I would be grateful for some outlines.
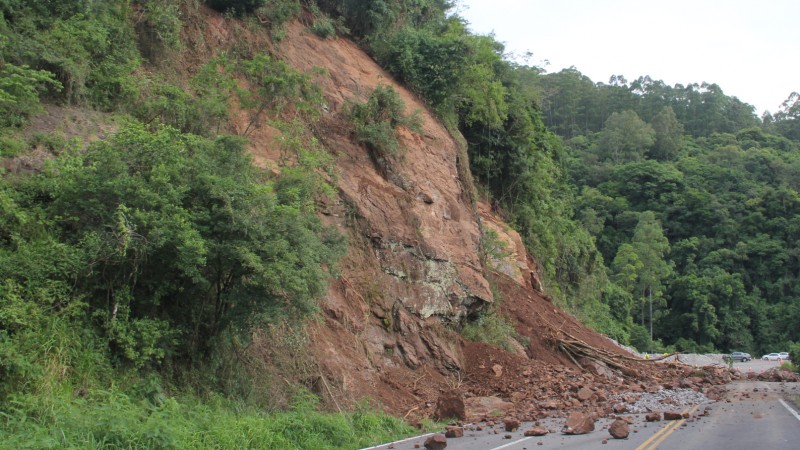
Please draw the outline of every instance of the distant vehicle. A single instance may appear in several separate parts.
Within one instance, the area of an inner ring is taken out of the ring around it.
[[[752,356],[748,353],[744,352],[734,352],[728,355],[723,355],[723,360],[727,360],[730,359],[736,361],[744,362],[752,360]]]
[[[780,355],[782,360],[789,360],[790,358],[789,353],[787,352],[779,352],[779,356]]]
[[[763,355],[761,359],[764,360],[773,361],[777,361],[783,358],[781,356],[779,353],[771,353],[769,354]]]

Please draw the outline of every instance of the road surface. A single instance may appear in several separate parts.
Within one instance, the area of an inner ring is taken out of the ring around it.
[[[516,450],[556,448],[565,450],[582,449],[691,450],[735,450],[742,449],[773,450],[795,450],[800,448],[800,416],[796,407],[784,399],[800,395],[800,383],[781,383],[749,381],[731,383],[728,387],[729,392],[723,401],[693,406],[684,410],[692,415],[686,420],[646,423],[643,415],[624,414],[636,421],[630,427],[631,433],[627,439],[615,440],[608,434],[607,427],[613,421],[609,419],[598,419],[594,432],[577,436],[563,435],[559,431],[565,419],[550,419],[541,423],[552,432],[543,437],[524,437],[524,431],[533,427],[532,423],[524,423],[518,431],[509,433],[504,430],[502,422],[493,426],[478,430],[475,425],[466,427],[464,437],[447,440],[447,450]],[[401,450],[424,449],[424,443],[429,434],[393,443],[374,447],[370,450]]]

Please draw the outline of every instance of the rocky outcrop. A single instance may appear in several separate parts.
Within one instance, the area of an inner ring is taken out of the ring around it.
[[[399,85],[353,43],[342,39],[322,39],[305,31],[300,23],[289,25],[288,34],[277,50],[289,64],[308,74],[320,68],[327,74],[314,80],[322,89],[325,101],[318,137],[336,159],[338,199],[325,205],[323,219],[349,236],[350,251],[342,262],[339,279],[332,284],[322,304],[327,322],[313,330],[320,345],[314,349],[315,357],[330,374],[334,385],[354,398],[365,395],[374,396],[383,384],[385,371],[403,368],[435,367],[440,374],[457,373],[464,366],[457,340],[445,327],[458,324],[494,300],[479,257],[480,220],[470,198],[468,182],[463,179],[464,150],[416,97]],[[408,114],[418,110],[423,123],[419,134],[402,129],[399,136],[403,154],[387,167],[378,168],[365,147],[354,143],[343,113],[348,102],[363,102],[379,84],[391,84],[405,103]]]

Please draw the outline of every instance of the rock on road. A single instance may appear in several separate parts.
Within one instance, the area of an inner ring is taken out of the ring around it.
[[[478,424],[466,427],[463,437],[447,439],[447,450],[516,450],[546,448],[571,449],[597,449],[676,450],[680,449],[725,450],[751,449],[766,450],[786,450],[800,448],[800,416],[796,407],[785,399],[791,396],[800,396],[800,383],[785,383],[750,381],[738,381],[727,385],[728,392],[722,400],[714,403],[700,404],[681,410],[690,414],[688,419],[645,423],[644,414],[622,414],[632,420],[630,435],[625,439],[618,440],[611,437],[608,428],[613,420],[604,418],[597,421],[595,431],[582,435],[572,436],[559,433],[565,419],[549,419],[540,423],[551,431],[547,436],[525,437],[523,432],[532,428],[533,423],[523,423],[515,432],[505,432],[502,421],[494,425]],[[427,435],[372,448],[376,450],[400,450],[423,449]]]

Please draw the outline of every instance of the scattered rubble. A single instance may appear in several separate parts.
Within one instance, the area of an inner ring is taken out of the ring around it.
[[[800,381],[800,374],[795,373],[788,369],[785,369],[778,367],[759,373],[749,373],[746,375],[748,379],[753,379],[761,381],[782,382],[796,382]]]
[[[686,407],[701,404],[710,403],[708,398],[705,394],[692,389],[681,388],[677,389],[660,389],[656,392],[640,393],[626,393],[615,396],[612,400],[626,401],[627,413],[646,413],[662,411],[666,408],[675,409],[683,409]]]

